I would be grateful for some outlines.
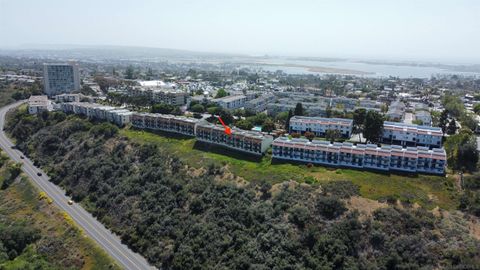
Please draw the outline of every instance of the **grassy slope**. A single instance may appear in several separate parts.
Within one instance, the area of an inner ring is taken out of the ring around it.
[[[206,167],[211,164],[221,165],[228,165],[229,170],[236,175],[242,177],[248,181],[264,180],[273,184],[288,180],[294,180],[300,182],[307,180],[319,183],[335,180],[350,180],[360,186],[362,196],[371,199],[378,199],[393,196],[399,199],[417,203],[431,209],[437,206],[446,209],[454,209],[458,203],[458,197],[454,189],[454,179],[450,177],[419,175],[411,176],[345,169],[328,168],[320,166],[315,166],[311,168],[300,164],[276,163],[272,164],[271,156],[268,155],[260,159],[250,158],[245,159],[245,155],[232,153],[219,147],[205,147],[201,145],[192,138],[179,138],[168,133],[141,131],[126,128],[121,130],[121,134],[139,143],[148,142],[157,144],[174,153],[192,167]]]
[[[0,269],[24,269],[28,266],[30,262],[44,260],[44,268],[49,269],[63,269],[65,265],[69,265],[75,269],[120,269],[107,254],[90,239],[86,237],[76,225],[71,220],[68,216],[52,204],[50,199],[46,197],[40,198],[40,191],[30,183],[26,177],[22,176],[13,184],[5,190],[0,190],[0,215],[12,220],[23,222],[40,230],[42,238],[35,243],[27,247],[25,251],[13,261],[6,262],[4,265],[0,265]],[[44,244],[52,240],[56,240],[63,244],[60,249],[48,252],[48,257],[37,252],[37,248],[51,245]],[[0,170],[0,186],[5,175],[5,165]]]

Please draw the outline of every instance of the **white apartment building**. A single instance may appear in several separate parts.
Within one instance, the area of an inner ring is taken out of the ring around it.
[[[44,95],[39,95],[41,96],[30,96],[29,100],[28,101],[28,110],[29,114],[37,114],[43,111],[50,111],[54,109],[50,100],[48,100],[48,97]]]
[[[200,141],[247,153],[260,156],[268,149],[273,141],[273,137],[259,132],[248,131],[232,128],[232,132],[231,135],[227,135],[224,130],[223,126],[219,125],[215,125],[205,121],[197,123],[195,131],[197,141]]]
[[[159,88],[136,87],[128,89],[127,93],[131,96],[146,96],[150,100],[156,103],[163,103],[172,105],[176,106],[180,106],[184,105],[188,103],[189,97],[188,93],[181,90],[177,90],[169,88]]]
[[[294,116],[290,119],[289,126],[290,128],[289,133],[299,133],[303,134],[306,132],[311,132],[320,137],[324,137],[328,129],[329,130],[338,130],[342,136],[342,137],[347,138],[351,137],[353,126],[353,120],[349,119],[335,118],[309,117],[301,116]]]
[[[244,95],[234,95],[232,96],[228,96],[216,99],[211,100],[216,103],[221,107],[225,109],[230,110],[238,109],[244,107],[245,104],[248,98]]]
[[[422,110],[418,111],[416,111],[414,115],[414,119],[417,120],[421,121],[421,125],[427,126],[431,126],[432,124],[432,118],[430,112]]]
[[[141,129],[145,129],[158,130],[170,132],[177,133],[189,136],[195,136],[195,125],[201,120],[182,116],[177,116],[164,114],[150,113],[142,113],[134,112],[131,119],[132,126]]]
[[[83,95],[79,94],[66,94],[67,93],[63,94],[57,95],[54,97],[56,103],[73,102],[80,102],[80,100]]]
[[[414,125],[394,122],[384,121],[383,134],[381,140],[384,143],[392,144],[396,144],[404,146],[424,146],[437,148],[442,146],[442,141],[443,133],[440,127],[435,127]]]
[[[109,122],[117,124],[119,126],[123,126],[131,122],[131,118],[133,113],[126,109],[121,109],[109,106],[105,106],[100,104],[93,103],[77,102],[71,102],[69,103],[61,103],[61,109],[66,113],[72,113],[86,116],[90,118],[95,119],[105,120]]]
[[[273,143],[272,158],[283,160],[287,160],[340,167],[367,169],[371,169],[385,171],[397,171],[413,173],[445,174],[446,154],[444,148],[437,148],[430,150],[425,147],[411,147],[403,148],[400,146],[385,146],[379,147],[376,145],[354,145],[350,143],[331,143],[324,141],[314,140],[311,142],[306,139],[289,139],[285,137],[279,137]]]
[[[77,63],[71,62],[70,63],[58,64],[44,64],[44,86],[46,94],[51,97],[60,94],[64,93],[68,93],[80,90],[80,81],[79,68]]]
[[[248,101],[244,104],[245,109],[251,110],[252,112],[257,113],[262,112],[266,110],[268,104],[273,102],[277,99],[276,98],[273,94],[264,94],[266,95],[262,95],[259,97]]]

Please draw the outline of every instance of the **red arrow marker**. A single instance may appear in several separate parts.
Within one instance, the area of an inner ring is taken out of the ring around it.
[[[231,135],[231,131],[230,127],[229,127],[226,125],[225,124],[219,115],[218,118],[220,122],[225,129],[225,133],[228,135]]]

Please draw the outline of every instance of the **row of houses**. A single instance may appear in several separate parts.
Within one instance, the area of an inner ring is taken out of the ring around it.
[[[416,173],[444,174],[446,163],[446,154],[444,149],[437,148],[430,150],[426,147],[409,147],[405,148],[395,145],[382,146],[363,144],[354,145],[350,143],[332,143],[316,140],[310,141],[306,139],[289,139],[285,137],[279,137],[273,143],[273,158],[281,160],[285,160],[342,167],[370,169],[385,171],[396,171]]]

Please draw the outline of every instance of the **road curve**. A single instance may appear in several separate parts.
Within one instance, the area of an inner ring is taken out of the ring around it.
[[[149,269],[155,269],[143,257],[129,249],[126,245],[122,244],[120,238],[108,230],[95,218],[78,204],[68,205],[69,197],[65,195],[65,191],[49,181],[49,177],[41,169],[34,166],[32,161],[25,157],[24,154],[18,150],[12,148],[13,144],[8,138],[4,132],[5,116],[7,111],[18,106],[25,101],[22,101],[0,108],[0,146],[8,155],[13,161],[22,163],[22,169],[39,189],[45,192],[54,202],[58,207],[70,215],[72,218],[85,233],[94,240],[113,258],[117,261],[119,265],[126,269],[138,270]],[[41,177],[36,174],[41,172]],[[23,155],[24,159],[19,158]]]

